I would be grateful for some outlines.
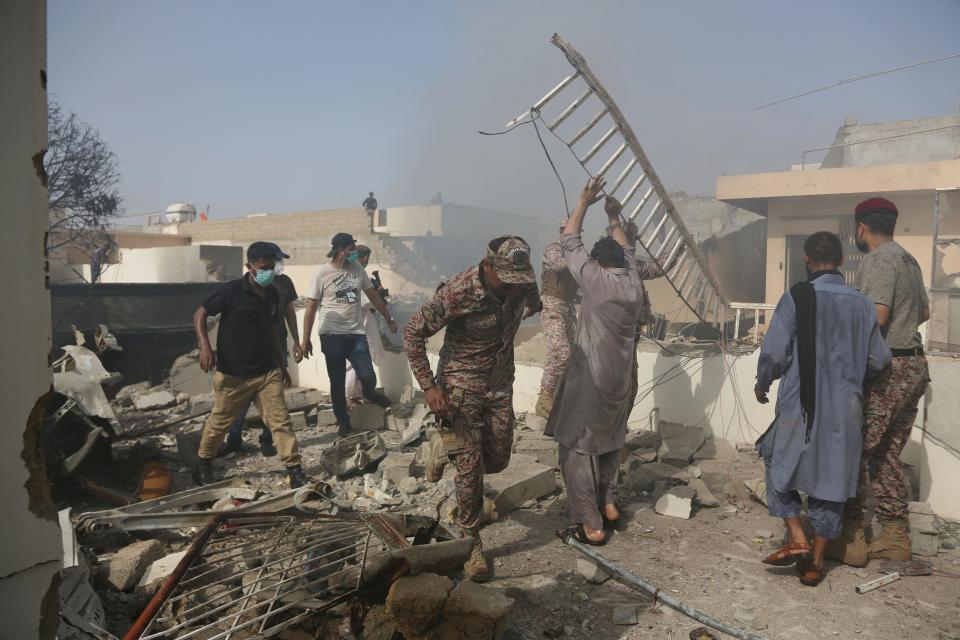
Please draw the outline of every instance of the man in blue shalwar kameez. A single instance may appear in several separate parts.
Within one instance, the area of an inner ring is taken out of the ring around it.
[[[817,232],[805,240],[804,250],[809,279],[793,286],[780,300],[762,345],[755,391],[758,401],[765,404],[772,380],[780,379],[775,420],[756,444],[766,466],[768,508],[770,515],[784,518],[792,541],[763,561],[776,566],[798,565],[801,583],[815,587],[822,579],[823,555],[829,540],[840,535],[844,502],[856,495],[862,443],[863,389],[866,374],[884,369],[892,357],[877,325],[875,304],[846,283],[837,269],[843,262],[841,239],[830,232]],[[800,522],[801,492],[808,496],[807,514],[815,534],[812,551]]]

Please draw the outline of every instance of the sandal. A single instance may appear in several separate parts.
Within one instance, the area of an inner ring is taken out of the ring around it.
[[[810,545],[805,543],[788,543],[772,554],[767,557],[762,562],[769,565],[781,567],[794,565],[797,561],[809,561],[812,557]]]
[[[800,581],[804,586],[816,587],[822,582],[825,576],[823,568],[816,568],[812,561],[799,561],[796,566]]]
[[[602,546],[606,544],[609,538],[606,535],[602,541],[595,541],[590,539],[583,528],[582,523],[577,523],[566,528],[557,530],[557,534],[563,541],[569,537],[581,543],[593,546]]]

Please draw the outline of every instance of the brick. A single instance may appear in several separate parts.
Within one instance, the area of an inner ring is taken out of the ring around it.
[[[552,468],[538,463],[520,462],[511,461],[510,465],[500,473],[486,475],[484,479],[484,493],[492,497],[498,514],[503,515],[516,509],[529,500],[539,498],[556,490],[556,478]]]

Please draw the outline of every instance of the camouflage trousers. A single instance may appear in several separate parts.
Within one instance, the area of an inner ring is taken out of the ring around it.
[[[548,348],[541,381],[541,392],[554,393],[570,357],[574,331],[575,313],[574,305],[551,296],[542,296],[543,308],[540,314],[541,321],[547,340]]]
[[[464,530],[471,531],[479,528],[483,507],[483,473],[496,473],[505,469],[510,459],[513,444],[514,418],[512,399],[512,386],[500,391],[481,393],[465,392],[461,389],[447,387],[445,391],[450,405],[450,418],[441,421],[440,430],[446,452],[457,471],[455,482],[459,515],[459,524]]]
[[[862,515],[868,491],[872,489],[877,516],[902,520],[907,515],[907,505],[904,499],[905,488],[902,469],[901,454],[910,434],[918,412],[918,404],[930,379],[925,356],[893,357],[890,365],[878,376],[867,383],[864,398],[863,450],[857,496],[854,503],[854,512]]]

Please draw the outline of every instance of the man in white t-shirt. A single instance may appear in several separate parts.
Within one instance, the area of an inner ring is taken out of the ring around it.
[[[351,427],[346,402],[345,386],[346,364],[348,359],[362,385],[364,398],[385,407],[390,406],[390,399],[376,391],[377,382],[367,341],[361,293],[365,293],[373,307],[383,315],[391,332],[396,333],[398,328],[378,291],[373,286],[364,269],[359,263],[355,239],[348,233],[337,233],[332,240],[332,247],[328,255],[330,262],[320,267],[307,294],[307,303],[304,320],[302,352],[305,359],[312,355],[312,345],[310,337],[315,319],[330,381],[332,402],[340,436],[350,435]]]

